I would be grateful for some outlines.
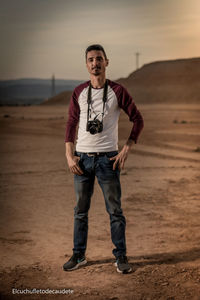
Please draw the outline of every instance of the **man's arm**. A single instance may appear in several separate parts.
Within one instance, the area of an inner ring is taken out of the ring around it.
[[[71,142],[74,143],[76,135],[76,129],[79,121],[80,109],[75,91],[74,91],[71,97],[68,112],[68,119],[66,125],[65,140],[66,144],[67,142]]]
[[[66,148],[66,157],[69,168],[71,172],[78,175],[82,175],[83,173],[78,163],[80,159],[80,158],[74,155],[74,143],[76,134],[76,130],[78,122],[79,122],[80,108],[77,100],[77,96],[75,91],[74,91],[71,98],[68,113],[68,118],[66,126],[65,142]]]
[[[119,169],[123,169],[124,167],[125,162],[127,158],[131,148],[134,142],[136,144],[140,133],[143,128],[144,124],[142,116],[136,106],[132,98],[124,87],[120,86],[117,86],[119,87],[115,90],[118,101],[119,107],[123,109],[128,116],[130,121],[133,122],[133,126],[131,132],[127,141],[118,155],[110,159],[115,161],[113,165],[113,169],[115,169],[118,164]]]
[[[77,156],[74,156],[74,144],[71,142],[66,142],[66,157],[69,168],[71,172],[78,175],[82,175],[83,173],[83,172],[80,167],[79,164],[79,160],[81,159]]]

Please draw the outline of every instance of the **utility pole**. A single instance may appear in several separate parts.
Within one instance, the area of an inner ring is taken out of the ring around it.
[[[138,52],[135,53],[136,57],[136,71],[139,67],[139,57],[140,53]]]
[[[51,96],[53,97],[55,94],[55,77],[53,73],[51,81]]]

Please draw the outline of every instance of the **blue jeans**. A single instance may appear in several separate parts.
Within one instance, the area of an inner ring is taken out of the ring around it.
[[[115,257],[126,254],[126,248],[125,233],[126,221],[121,208],[121,196],[120,173],[119,169],[113,170],[113,163],[115,162],[108,159],[118,154],[117,150],[112,152],[108,152],[106,155],[100,156],[88,156],[86,153],[76,152],[76,155],[80,157],[79,165],[84,173],[81,175],[74,175],[74,183],[77,203],[74,209],[74,244],[73,253],[85,253],[87,244],[88,228],[88,212],[90,207],[91,197],[93,193],[94,184],[96,176],[103,193],[107,211],[110,217],[111,235],[112,241],[116,248],[112,250]]]

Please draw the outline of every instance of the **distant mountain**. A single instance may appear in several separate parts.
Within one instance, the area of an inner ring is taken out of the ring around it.
[[[125,86],[136,102],[145,103],[153,103],[151,102],[163,103],[167,102],[174,103],[200,103],[200,58],[193,58],[189,59],[183,59],[153,62],[145,65],[139,69],[130,74],[127,78],[121,78],[116,81],[124,86]]]
[[[26,79],[8,80],[4,81],[0,81],[0,105],[26,105],[39,104],[48,98],[52,97],[51,92],[51,79],[40,79],[24,78]],[[84,81],[72,80],[55,79],[55,95],[56,95],[64,91],[71,91],[78,85]]]

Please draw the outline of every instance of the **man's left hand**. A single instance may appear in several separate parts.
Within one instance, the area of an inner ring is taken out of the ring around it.
[[[113,170],[115,170],[118,165],[119,170],[123,169],[124,167],[125,162],[128,157],[129,152],[132,144],[133,142],[132,140],[128,140],[127,142],[119,153],[115,156],[111,158],[110,159],[110,160],[114,160],[115,161],[113,165]]]

